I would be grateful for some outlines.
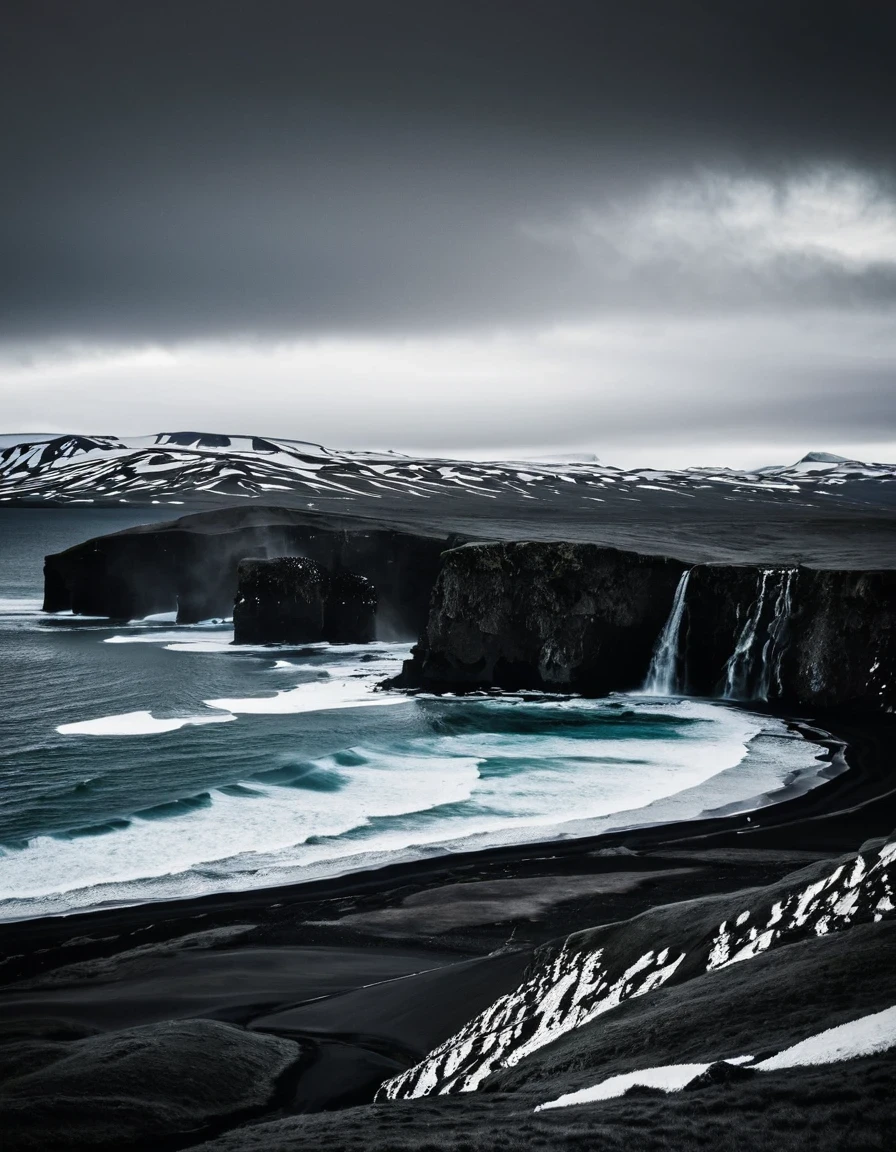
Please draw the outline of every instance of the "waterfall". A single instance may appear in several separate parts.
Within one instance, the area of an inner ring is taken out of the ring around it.
[[[683,573],[677,586],[669,616],[660,634],[655,646],[643,691],[646,695],[669,696],[675,694],[679,688],[679,659],[680,633],[690,569]]]
[[[724,699],[749,699],[748,682],[752,665],[753,647],[764,606],[767,586],[771,570],[763,570],[760,581],[757,598],[744,623],[733,652],[726,665],[726,679],[723,693]]]
[[[763,646],[761,658],[761,670],[757,692],[757,696],[762,700],[768,700],[773,674],[779,695],[783,688],[781,677],[781,663],[785,647],[784,640],[792,608],[792,583],[794,572],[791,568],[782,573],[781,583],[775,604],[773,618],[768,629],[768,638]]]
[[[734,650],[726,665],[724,698],[733,700],[768,699],[773,677],[778,691],[782,690],[781,667],[787,628],[792,606],[792,583],[795,569],[782,570],[764,569],[759,579],[756,599],[749,612],[737,639]],[[770,587],[776,574],[779,578],[771,618],[765,628],[765,639],[761,642],[761,627],[770,593]],[[758,674],[755,668],[758,647],[759,661]]]

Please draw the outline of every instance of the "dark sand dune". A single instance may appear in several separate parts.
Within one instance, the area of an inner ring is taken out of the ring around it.
[[[483,958],[458,962],[415,975],[359,989],[283,1010],[255,1017],[249,1025],[250,1029],[287,1036],[327,1036],[358,1040],[377,1048],[393,1048],[404,1056],[413,1053],[424,1054],[447,1038],[472,1015],[484,1008],[522,977],[528,958],[524,952],[514,951]]]
[[[335,996],[360,987],[398,979],[449,962],[452,957],[422,952],[402,952],[388,948],[370,949],[319,947],[216,947],[216,931],[172,940],[169,946],[140,948],[108,958],[84,961],[59,968],[33,980],[20,982],[4,996],[4,1023],[9,1028],[16,1020],[63,1018],[104,1030],[199,1016],[240,1022],[280,1007]]]

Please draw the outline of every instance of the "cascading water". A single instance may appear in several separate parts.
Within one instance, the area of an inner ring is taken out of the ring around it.
[[[653,653],[643,691],[647,695],[672,696],[679,690],[680,634],[690,570],[686,570],[681,577],[675,593],[670,614],[658,639]]]
[[[763,569],[759,579],[756,600],[748,614],[727,664],[723,698],[734,700],[767,700],[774,676],[777,689],[781,691],[781,662],[785,646],[786,634],[792,607],[792,583],[795,570]],[[763,642],[761,632],[764,617],[769,617],[766,609],[771,589],[776,583],[777,587],[771,618],[766,625]]]
[[[749,699],[748,684],[752,668],[754,644],[764,606],[767,586],[771,570],[763,570],[760,579],[757,597],[752,610],[748,614],[736,643],[734,650],[726,665],[726,677],[723,695],[725,699]]]
[[[757,693],[760,699],[767,700],[771,686],[773,674],[778,693],[782,693],[781,664],[785,647],[786,633],[792,610],[792,588],[794,569],[783,571],[774,611],[774,615],[768,629],[768,638],[763,646],[761,660],[761,671]]]

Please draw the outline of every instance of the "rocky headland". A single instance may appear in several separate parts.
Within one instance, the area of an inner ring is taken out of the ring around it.
[[[834,571],[804,567],[769,568],[752,565],[686,565],[678,560],[572,543],[523,542],[470,544],[445,552],[434,590],[427,626],[395,686],[435,691],[535,689],[600,695],[643,688],[656,694],[684,694],[830,710],[892,711],[896,703],[896,570]]]
[[[379,626],[386,635],[415,636],[423,627],[441,552],[459,540],[457,536],[425,528],[410,530],[346,516],[322,516],[286,508],[254,507],[196,514],[168,523],[149,525],[95,538],[44,560],[44,609],[51,612],[70,610],[78,614],[130,619],[176,610],[179,624],[232,615],[239,582],[238,567],[243,559],[305,558],[329,573],[346,572],[362,577],[377,589]]]

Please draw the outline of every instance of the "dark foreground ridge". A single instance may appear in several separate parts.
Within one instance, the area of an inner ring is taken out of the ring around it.
[[[395,684],[400,687],[447,691],[490,688],[551,690],[599,695],[646,686],[651,691],[777,702],[782,706],[891,712],[896,706],[896,571],[844,571],[723,565],[685,566],[681,561],[582,544],[529,542],[468,544],[444,554],[424,634]]]
[[[388,1081],[378,1093],[378,1100],[475,1091],[497,1076],[495,1084],[518,1084],[528,1081],[526,1058],[551,1045],[554,1059],[569,1046],[567,1036],[598,1021],[601,1016],[631,999],[649,995],[663,986],[693,980],[815,936],[820,938],[864,924],[877,924],[896,913],[892,897],[896,874],[896,840],[868,844],[857,854],[815,864],[765,889],[740,893],[736,909],[727,895],[667,909],[654,909],[628,922],[583,932],[539,950],[525,980],[438,1047],[416,1067]],[[720,1052],[706,1062],[738,1054]],[[573,1049],[581,1051],[582,1038],[574,1037]],[[769,1046],[767,1033],[759,1043]]]

